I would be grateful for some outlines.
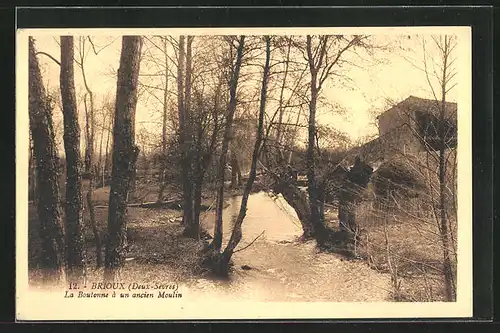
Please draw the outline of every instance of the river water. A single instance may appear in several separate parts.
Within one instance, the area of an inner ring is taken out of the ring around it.
[[[306,242],[297,242],[297,238],[302,234],[301,226],[294,211],[281,196],[273,197],[266,193],[260,192],[251,195],[248,202],[247,213],[242,227],[243,237],[236,250],[241,249],[261,235],[251,246],[233,255],[234,269],[228,281],[218,281],[208,278],[197,279],[189,288],[230,299],[265,301],[383,301],[389,298],[389,276],[373,271],[364,261],[349,261],[336,254],[322,253],[317,250],[314,241]],[[229,240],[234,215],[239,213],[241,196],[229,198],[230,205],[224,210],[224,244]],[[203,217],[202,224],[208,230],[213,231],[214,213],[209,213]]]
[[[251,194],[249,198],[246,215],[242,227],[243,236],[241,241],[239,247],[243,247],[260,235],[259,240],[266,240],[270,242],[291,241],[301,235],[302,230],[295,211],[291,208],[281,196],[273,197],[263,191],[255,194]],[[241,196],[234,196],[228,199],[229,205],[223,212],[223,228],[224,234],[223,243],[228,242],[234,220],[239,213],[241,202]],[[212,231],[215,217],[213,212],[204,217],[202,224],[208,230]]]

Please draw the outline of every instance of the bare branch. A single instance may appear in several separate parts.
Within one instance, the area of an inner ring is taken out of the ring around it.
[[[36,51],[36,55],[44,55],[48,57],[54,61],[57,65],[61,66],[60,62],[52,56],[49,54],[45,52],[38,51],[37,53]]]
[[[236,253],[244,250],[251,246],[254,242],[258,240],[265,232],[265,230],[257,236],[254,240],[249,243],[249,244],[242,248],[234,251],[233,253]]]

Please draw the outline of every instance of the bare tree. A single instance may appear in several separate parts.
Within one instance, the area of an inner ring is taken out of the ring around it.
[[[341,58],[346,51],[356,46],[360,45],[362,40],[367,37],[357,36],[349,38],[342,36],[330,36],[326,35],[315,37],[308,35],[306,38],[306,53],[305,57],[309,66],[310,78],[310,93],[309,108],[308,131],[308,141],[306,162],[307,168],[308,190],[310,210],[310,222],[307,230],[304,230],[304,237],[318,237],[323,234],[324,224],[324,201],[323,194],[318,183],[316,171],[315,152],[317,127],[316,126],[316,115],[318,98],[324,83],[333,72],[334,66],[338,64]],[[316,38],[317,42],[313,42]]]
[[[140,57],[143,42],[141,36],[123,36],[122,41],[122,48],[118,73],[115,116],[113,135],[113,166],[108,217],[108,234],[105,263],[105,280],[114,280],[116,270],[122,267],[127,246],[127,234],[126,213],[127,197],[130,187],[130,182],[135,170],[135,166],[139,150],[135,143],[135,114],[137,102],[137,90],[140,65]]]
[[[165,176],[167,164],[166,156],[167,154],[167,128],[168,106],[169,82],[169,59],[168,52],[167,43],[166,39],[162,39],[163,48],[165,65],[165,83],[163,97],[162,129],[162,149],[161,168],[159,176],[159,189],[157,201],[159,202],[163,201],[163,196],[165,188]]]
[[[267,95],[270,67],[270,60],[271,56],[270,43],[271,40],[269,36],[265,36],[264,38],[266,46],[266,58],[263,72],[262,83],[260,98],[259,117],[256,138],[252,155],[252,159],[249,177],[245,185],[239,213],[235,221],[230,239],[218,263],[217,273],[222,274],[227,274],[229,262],[234,252],[242,237],[242,226],[246,213],[249,196],[254,182],[256,178],[257,164],[260,153],[263,140],[264,128],[264,117],[266,106]]]
[[[113,108],[111,104],[106,104],[105,107],[110,114],[110,121],[107,125],[107,135],[105,151],[104,164],[104,168],[105,172],[104,172],[107,178],[109,177],[110,161],[110,138],[112,138],[112,134],[114,125]]]
[[[193,189],[194,221],[196,228],[200,229],[200,220],[202,193],[203,182],[208,168],[217,147],[221,124],[222,122],[219,118],[221,105],[220,101],[221,81],[219,80],[214,92],[212,108],[211,112],[204,112],[204,106],[210,102],[203,100],[203,93],[196,94],[199,100],[196,113],[193,108],[193,156],[193,175],[192,179]]]
[[[42,242],[41,266],[45,281],[52,283],[58,283],[63,279],[64,255],[64,247],[59,198],[59,191],[57,165],[57,153],[54,141],[54,137],[52,117],[52,108],[46,97],[46,92],[43,86],[40,68],[36,55],[34,40],[30,36],[29,41],[29,109],[30,127],[33,143],[37,174],[37,202],[38,218],[40,222],[40,237]]]
[[[106,162],[105,157],[107,153],[109,142],[104,147],[106,136],[106,142],[109,138],[110,131],[109,126],[110,118],[112,118],[112,114],[109,109],[107,103],[109,102],[104,102],[100,110],[101,121],[99,125],[100,132],[99,145],[99,149],[97,166],[98,172],[97,176],[99,181],[97,186],[104,187],[106,180]]]
[[[447,192],[446,188],[447,160],[449,155],[446,151],[449,146],[449,129],[446,125],[448,120],[447,107],[446,108],[447,94],[457,85],[453,81],[456,75],[454,67],[454,51],[457,45],[456,36],[445,35],[440,37],[433,36],[432,40],[438,50],[438,71],[435,66],[432,72],[428,65],[428,60],[426,54],[426,42],[424,38],[423,43],[425,73],[429,84],[438,107],[438,122],[437,135],[439,143],[439,149],[438,153],[439,167],[438,175],[439,181],[439,205],[438,203],[440,226],[439,230],[443,247],[443,264],[445,284],[445,290],[446,300],[453,301],[456,299],[456,286],[452,262],[450,232],[451,232],[449,222],[446,211],[446,202]],[[437,92],[432,81],[432,76],[437,84],[439,92]]]
[[[191,97],[186,94],[190,93],[191,85],[191,48],[192,38],[188,36],[187,44],[185,36],[180,36],[178,46],[177,86],[179,121],[179,139],[181,150],[181,170],[183,201],[183,224],[189,231],[184,234],[189,235],[195,232],[197,237],[197,232],[193,229],[193,202],[192,189],[190,181],[192,172],[191,159],[191,122],[189,114],[189,110]]]
[[[74,82],[74,68],[73,64],[74,54],[73,36],[60,36],[61,50],[60,83],[62,103],[62,108],[64,119],[64,143],[66,155],[66,204],[65,208],[66,214],[66,255],[68,280],[71,282],[83,281],[85,273],[85,261],[86,257],[84,239],[83,208],[81,176],[80,141],[80,129],[79,125]]]
[[[213,240],[210,246],[212,250],[219,252],[222,246],[223,226],[223,215],[222,217],[224,198],[224,179],[225,169],[227,162],[227,157],[229,145],[232,135],[232,125],[237,103],[237,96],[236,96],[245,43],[245,36],[243,35],[239,37],[237,44],[237,53],[233,64],[231,62],[230,74],[228,82],[230,98],[227,112],[221,153],[219,159],[217,174],[217,187],[216,220],[214,228],[214,235]],[[233,47],[232,38],[229,42],[229,46]]]
[[[94,240],[96,248],[96,263],[97,267],[101,267],[103,262],[102,255],[102,249],[101,240],[95,218],[94,205],[92,200],[92,196],[94,188],[94,179],[98,174],[94,172],[94,155],[95,133],[95,127],[96,123],[95,118],[95,107],[94,94],[88,84],[85,69],[85,46],[87,38],[90,40],[90,37],[81,37],[80,38],[79,57],[76,62],[81,70],[86,93],[84,97],[84,103],[86,119],[85,127],[86,131],[85,165],[85,169],[88,175],[89,182],[86,196],[87,206],[89,210],[89,217],[90,223],[94,236]],[[87,97],[88,96],[89,102],[87,105]]]
[[[283,120],[285,108],[284,101],[284,94],[288,76],[289,72],[290,58],[290,53],[292,49],[292,36],[286,36],[286,48],[285,65],[282,83],[280,90],[279,103],[278,101],[279,114],[276,135],[276,141],[278,145],[281,145],[282,138],[283,132]],[[281,154],[283,149],[280,149]]]
[[[194,215],[193,190],[192,186],[193,176],[193,121],[191,113],[192,67],[192,50],[193,36],[187,36],[185,59],[185,77],[184,92],[179,92],[180,94],[184,93],[183,103],[184,123],[183,133],[181,133],[182,141],[182,164],[184,207],[184,215],[183,219],[184,223],[184,235],[197,239],[199,236],[199,221],[196,221]],[[179,60],[182,55],[180,47],[179,49]]]
[[[422,52],[421,59],[406,59],[414,66],[421,70],[425,76],[432,98],[426,99],[411,96],[399,103],[390,100],[388,113],[384,115],[381,136],[364,146],[373,146],[367,154],[375,156],[385,156],[386,160],[380,165],[372,182],[376,196],[374,204],[369,210],[372,215],[365,220],[389,219],[396,224],[404,224],[404,233],[409,238],[402,241],[397,228],[387,228],[393,235],[387,256],[392,265],[403,262],[397,270],[399,281],[406,284],[404,297],[414,299],[456,301],[456,267],[457,263],[456,250],[456,190],[457,104],[448,101],[449,92],[455,87],[456,69],[454,65],[456,55],[454,51],[457,45],[455,36],[442,35],[418,38]],[[377,256],[377,241],[375,236],[370,244],[372,255]],[[369,232],[371,236],[378,234],[376,227],[372,227]],[[413,278],[406,280],[405,276],[410,270]],[[425,248],[422,253],[416,250]],[[394,286],[395,292],[400,290]]]

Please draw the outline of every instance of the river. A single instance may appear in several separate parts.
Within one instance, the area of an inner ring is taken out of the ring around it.
[[[263,192],[250,195],[247,212],[242,228],[243,237],[236,250],[241,249],[261,235],[251,246],[233,254],[234,268],[228,281],[218,281],[208,278],[197,279],[191,287],[211,294],[215,292],[218,298],[222,296],[231,299],[238,299],[264,301],[380,301],[388,300],[389,280],[388,276],[374,271],[363,261],[346,260],[339,255],[319,252],[316,248],[314,241],[304,243],[296,241],[302,232],[300,224],[294,211],[281,196],[273,197]],[[224,246],[230,236],[233,218],[239,212],[241,196],[229,198],[230,205],[224,210]],[[203,216],[202,224],[208,230],[213,230],[214,212]]]

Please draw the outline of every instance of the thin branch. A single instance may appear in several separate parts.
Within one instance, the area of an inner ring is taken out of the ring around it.
[[[119,37],[116,38],[112,41],[106,45],[101,48],[97,51],[95,46],[90,36],[87,36],[87,38],[91,45],[95,55],[97,55],[106,48],[108,47],[116,41]]]
[[[60,66],[61,66],[60,62],[52,56],[49,54],[45,52],[40,51],[35,54],[37,55],[44,55],[48,57],[58,64]]]
[[[244,250],[251,246],[251,245],[265,233],[265,230],[260,234],[252,241],[250,243],[244,247],[240,249],[234,251],[233,254]]]

